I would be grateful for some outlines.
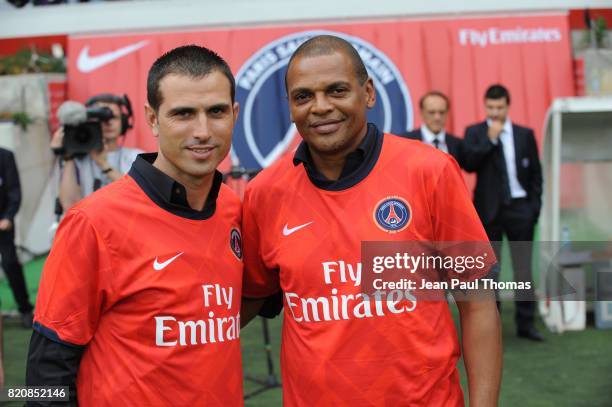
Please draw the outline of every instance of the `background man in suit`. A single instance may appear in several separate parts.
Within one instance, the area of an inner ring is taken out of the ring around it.
[[[427,144],[431,145],[453,156],[462,168],[463,166],[463,141],[459,138],[451,134],[447,134],[445,130],[450,104],[448,97],[442,93],[437,91],[430,91],[421,97],[419,103],[421,116],[423,121],[421,127],[404,134],[405,137],[422,141]]]
[[[14,219],[19,209],[21,201],[21,192],[19,176],[13,153],[0,147],[0,249],[1,263],[12,291],[20,313],[23,326],[31,329],[33,307],[29,300],[22,266],[18,259],[14,242],[15,233],[14,224]]]
[[[502,86],[497,84],[489,87],[485,95],[486,121],[469,126],[466,130],[464,139],[465,155],[464,168],[468,171],[477,173],[477,179],[474,195],[474,204],[499,259],[502,238],[504,233],[510,242],[515,281],[531,282],[531,245],[522,242],[532,241],[541,206],[542,174],[536,143],[533,130],[512,123],[508,116],[510,97],[508,90]],[[534,326],[535,303],[532,289],[515,292],[516,304],[516,318],[518,336],[537,341],[544,340]]]

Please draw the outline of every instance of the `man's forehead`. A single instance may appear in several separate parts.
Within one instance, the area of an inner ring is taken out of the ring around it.
[[[231,86],[229,79],[221,72],[215,69],[201,76],[195,76],[178,73],[171,73],[166,75],[160,80],[159,85],[160,90],[174,91],[180,89],[192,89],[201,87],[204,88],[222,88],[227,87],[228,91],[230,90]]]
[[[313,82],[311,81],[323,82],[348,81],[356,77],[350,58],[343,51],[334,51],[329,53],[312,55],[300,55],[293,60],[288,70],[287,81],[288,87],[291,88],[306,82]]]
[[[506,105],[507,103],[507,102],[506,98],[502,97],[503,98],[496,98],[494,99],[490,98],[486,98],[485,100],[485,104],[491,104],[500,105],[498,104]]]
[[[167,90],[171,91],[177,88],[191,87],[194,84],[199,82],[207,77],[212,73],[208,73],[200,77],[195,77],[188,75],[177,73],[169,73],[162,78],[159,83],[159,87],[163,90]]]
[[[95,102],[94,105],[100,107],[106,107],[110,108],[114,110],[120,110],[120,106],[116,103],[103,101],[97,101],[99,102]]]
[[[228,79],[219,70],[214,70],[203,76],[199,77],[177,74],[173,73],[165,76],[160,82],[159,89],[163,100],[162,104],[170,99],[174,102],[185,101],[204,101],[210,99],[214,99],[218,102],[231,102],[231,85]]]
[[[442,97],[438,95],[429,95],[424,99],[423,104],[426,108],[440,107],[442,105],[446,106],[446,100]]]

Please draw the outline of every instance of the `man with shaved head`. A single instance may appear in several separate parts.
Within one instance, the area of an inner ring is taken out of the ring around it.
[[[286,80],[290,116],[303,140],[292,157],[281,159],[258,175],[246,189],[243,211],[244,254],[245,270],[241,319],[245,324],[264,308],[269,315],[272,298],[282,298],[284,309],[282,344],[283,401],[285,405],[382,405],[456,406],[465,403],[456,365],[461,353],[453,321],[445,296],[433,301],[410,289],[368,290],[366,262],[362,263],[362,244],[369,242],[435,242],[482,241],[491,264],[495,258],[454,159],[417,141],[384,134],[367,119],[367,112],[376,102],[376,90],[356,50],[345,40],[332,36],[317,36],[300,45],[289,61]],[[501,365],[501,344],[499,319],[492,291],[481,289],[481,301],[469,301],[474,293],[467,292],[457,301],[461,320],[464,357],[468,377],[470,405],[491,407],[497,403]],[[464,276],[473,282],[486,273],[487,267]]]
[[[288,63],[288,68],[296,58],[303,56],[312,57],[329,55],[338,52],[344,53],[350,60],[356,78],[362,86],[369,78],[367,70],[357,50],[347,41],[338,37],[327,35],[321,35],[303,43],[291,56]],[[285,86],[288,87],[287,80],[287,70],[285,78]]]

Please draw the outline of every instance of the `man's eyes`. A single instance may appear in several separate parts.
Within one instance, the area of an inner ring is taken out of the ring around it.
[[[210,115],[215,116],[220,116],[224,114],[224,113],[228,110],[222,107],[214,107],[210,109],[209,108],[208,112]]]
[[[187,118],[192,116],[193,115],[193,111],[187,110],[180,110],[173,113],[173,116],[179,118]]]
[[[190,110],[180,110],[173,113],[172,112],[172,116],[178,119],[188,119],[192,118],[196,115],[196,111]],[[206,111],[207,115],[214,117],[220,117],[224,115],[229,109],[222,107],[212,107]]]
[[[346,94],[348,91],[348,89],[343,87],[337,87],[339,88],[335,88],[331,89],[330,93],[335,96],[342,95]]]
[[[293,100],[297,103],[303,103],[313,98],[313,94],[308,92],[301,92],[293,95]],[[333,97],[344,96],[348,93],[348,88],[342,87],[336,87],[338,88],[333,88],[326,91],[326,94]]]
[[[310,96],[310,94],[308,93],[299,93],[294,96],[294,100],[298,101],[302,101],[307,100]]]

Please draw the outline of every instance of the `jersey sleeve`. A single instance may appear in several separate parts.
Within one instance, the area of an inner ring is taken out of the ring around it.
[[[110,295],[110,285],[112,268],[110,254],[100,236],[85,214],[74,209],[69,211],[59,227],[50,253],[43,268],[37,299],[34,321],[35,329],[50,339],[72,345],[86,345],[92,338],[97,328],[104,304]]]
[[[262,233],[258,221],[262,216],[257,210],[266,210],[260,205],[253,203],[251,189],[247,187],[245,194],[243,205],[243,217],[242,221],[244,256],[244,262],[243,297],[247,298],[256,299],[266,298],[277,293],[280,289],[280,279],[278,270],[267,266],[262,255],[262,245],[266,238]]]
[[[465,183],[458,166],[454,160],[449,159],[443,168],[435,184],[431,207],[435,239],[439,247],[439,252],[444,255],[453,257],[457,265],[454,270],[447,270],[447,277],[456,277],[467,281],[482,277],[488,273],[492,265],[496,263],[495,255],[480,219],[475,209]]]

